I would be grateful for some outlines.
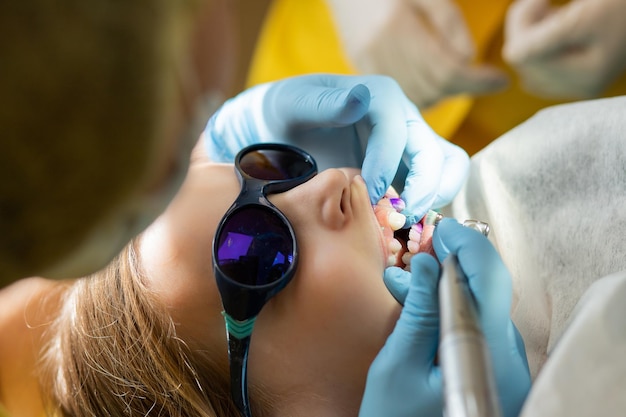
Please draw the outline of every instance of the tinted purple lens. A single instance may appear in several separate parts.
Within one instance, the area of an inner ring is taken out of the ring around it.
[[[294,242],[288,226],[271,210],[263,206],[254,206],[243,208],[233,213],[223,225],[217,240],[217,262],[223,273],[233,280],[243,284],[252,286],[269,284],[283,277],[293,261],[294,249]]]
[[[296,178],[303,176],[311,172],[314,166],[311,160],[296,152],[287,149],[283,150],[276,150],[269,149],[265,150],[257,150],[249,152],[242,156],[239,163],[241,170],[253,178],[268,180],[282,180]]]

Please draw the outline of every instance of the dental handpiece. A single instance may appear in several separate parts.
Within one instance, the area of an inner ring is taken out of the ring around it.
[[[439,285],[439,299],[441,320],[440,341],[438,353],[443,376],[444,392],[444,416],[449,417],[500,417],[501,413],[489,352],[478,319],[475,301],[469,289],[468,281],[458,263],[456,255],[450,254],[442,264],[442,273]]]

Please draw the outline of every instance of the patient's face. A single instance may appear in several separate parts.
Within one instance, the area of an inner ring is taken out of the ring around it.
[[[358,171],[329,170],[322,172],[304,184],[289,191],[268,197],[293,224],[300,248],[300,261],[295,277],[285,288],[264,307],[255,325],[249,360],[249,374],[252,382],[262,382],[277,393],[288,394],[295,390],[314,392],[328,391],[333,395],[354,396],[359,402],[369,365],[390,333],[399,313],[399,307],[383,285],[382,276],[386,260],[381,232],[372,210],[364,183],[354,176]],[[211,250],[213,237],[219,221],[238,194],[240,187],[232,165],[203,163],[193,165],[181,191],[166,211],[143,235],[140,246],[142,262],[150,281],[149,285],[156,290],[176,321],[181,335],[186,341],[206,349],[216,349],[226,357],[226,340],[220,300],[212,270]]]

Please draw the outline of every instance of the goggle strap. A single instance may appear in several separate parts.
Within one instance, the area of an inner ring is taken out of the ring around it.
[[[226,329],[228,333],[238,339],[242,339],[251,335],[257,316],[245,320],[243,321],[236,320],[224,311],[221,312],[225,320]]]

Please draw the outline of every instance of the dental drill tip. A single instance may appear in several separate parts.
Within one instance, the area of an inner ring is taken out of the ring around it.
[[[432,225],[436,226],[441,220],[443,217],[443,215],[433,210],[429,210],[426,215],[424,220],[424,224],[427,225]]]
[[[436,226],[439,222],[444,216],[440,213],[430,209],[424,217],[424,225],[432,225]],[[406,216],[406,220],[402,229],[406,229],[417,223],[419,223],[421,219],[416,216],[412,214],[407,212],[403,212],[404,216]]]

